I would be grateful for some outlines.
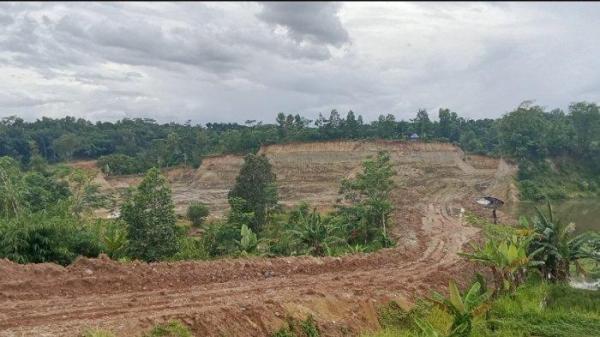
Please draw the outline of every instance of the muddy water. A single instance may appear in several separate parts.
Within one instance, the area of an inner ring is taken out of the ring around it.
[[[552,202],[553,212],[555,216],[563,222],[574,222],[576,225],[576,232],[582,232],[592,230],[600,231],[600,199],[585,199],[581,200],[576,200],[558,201]],[[530,202],[521,202],[517,210],[519,214],[530,216],[535,215],[535,207],[537,207],[545,213],[547,208],[546,204],[542,204]]]

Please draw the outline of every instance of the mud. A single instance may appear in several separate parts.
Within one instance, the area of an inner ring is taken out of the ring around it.
[[[273,258],[226,259],[206,262],[146,263],[137,262],[122,264],[106,259],[80,259],[66,268],[50,264],[20,265],[0,260],[0,336],[78,336],[86,328],[97,327],[113,331],[119,336],[137,336],[156,323],[178,318],[191,327],[196,336],[266,336],[282,325],[288,315],[299,318],[313,314],[324,336],[346,336],[377,328],[376,307],[393,299],[407,308],[419,296],[428,295],[432,289],[443,290],[450,278],[469,278],[472,267],[455,255],[467,242],[477,237],[478,230],[465,224],[462,209],[480,212],[472,199],[484,193],[506,198],[514,193],[512,183],[513,167],[502,160],[464,156],[460,149],[450,145],[388,142],[332,142],[267,147],[260,150],[272,160],[278,179],[281,198],[288,206],[307,199],[324,210],[335,202],[340,179],[358,172],[361,160],[383,148],[390,151],[398,176],[393,198],[396,208],[392,233],[399,243],[396,248],[336,258],[291,257]],[[214,208],[224,208],[224,197],[241,164],[241,157],[225,156],[205,160],[198,170],[174,170],[169,173],[176,200],[203,198]],[[138,178],[105,178],[111,188],[133,182]]]

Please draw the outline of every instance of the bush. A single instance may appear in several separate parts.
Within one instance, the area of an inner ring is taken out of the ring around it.
[[[202,224],[207,216],[209,215],[210,211],[206,205],[199,202],[194,202],[188,206],[187,213],[186,212],[187,217],[192,223],[194,226],[198,226]]]
[[[99,255],[102,249],[98,236],[87,225],[78,225],[75,219],[64,216],[55,216],[49,217],[43,214],[36,214],[7,221],[7,222],[0,224],[0,257],[4,257],[19,263],[36,263],[51,262],[63,265],[67,265],[74,261],[77,256],[95,257]]]
[[[204,246],[202,241],[191,237],[184,237],[186,236],[180,238],[179,245],[179,251],[173,256],[173,260],[203,260],[209,258],[209,254],[206,250]]]
[[[202,245],[208,255],[212,257],[234,254],[238,252],[238,244],[241,239],[241,233],[240,228],[238,225],[225,222],[213,222],[207,226],[201,240]]]

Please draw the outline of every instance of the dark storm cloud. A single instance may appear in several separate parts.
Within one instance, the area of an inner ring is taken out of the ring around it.
[[[262,4],[263,8],[261,12],[257,14],[257,17],[268,23],[286,27],[290,36],[297,41],[307,40],[316,43],[321,43],[330,44],[338,47],[350,41],[349,35],[337,15],[340,5],[339,3],[314,2],[268,2]]]

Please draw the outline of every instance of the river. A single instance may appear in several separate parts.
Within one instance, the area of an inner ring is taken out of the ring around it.
[[[589,230],[593,230],[600,231],[600,199],[579,199],[577,200],[553,201],[552,205],[554,216],[562,222],[574,222],[576,226],[576,232],[579,233]],[[536,206],[546,214],[547,212],[547,205],[543,203],[525,202],[521,202],[518,208],[518,214],[522,214],[528,216],[532,216],[536,214],[535,209]]]

